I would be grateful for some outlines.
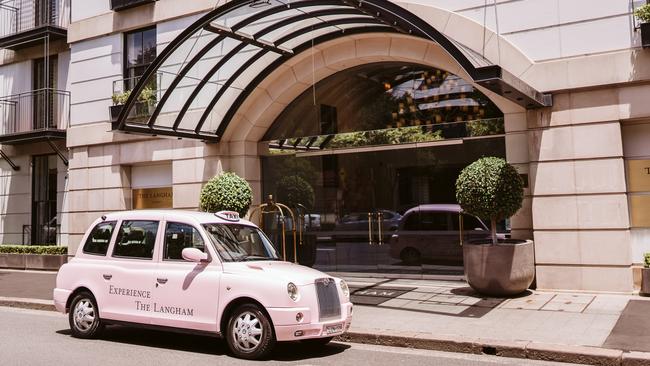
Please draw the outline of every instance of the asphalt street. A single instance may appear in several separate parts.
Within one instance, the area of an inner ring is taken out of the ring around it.
[[[121,366],[136,365],[140,366],[147,365],[241,365],[257,363],[236,359],[228,355],[225,343],[220,339],[114,326],[107,328],[99,340],[82,340],[71,337],[66,316],[53,312],[0,307],[0,363],[4,366],[21,365],[117,365]],[[273,365],[391,365],[442,365],[446,366],[493,365],[518,365],[559,366],[568,364],[500,358],[492,356],[470,355],[357,344],[335,343],[314,350],[298,343],[281,343],[266,364]]]

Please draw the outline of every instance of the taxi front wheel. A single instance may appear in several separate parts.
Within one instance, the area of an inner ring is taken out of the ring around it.
[[[271,323],[268,317],[257,305],[251,304],[245,304],[237,308],[232,314],[228,322],[226,338],[228,346],[232,353],[239,358],[248,359],[258,359],[266,357],[271,351],[275,344],[275,339]]]
[[[103,328],[101,320],[99,316],[98,308],[94,298],[89,292],[82,292],[77,294],[73,300],[69,312],[69,322],[72,333],[73,336],[79,338],[91,338],[96,337]]]

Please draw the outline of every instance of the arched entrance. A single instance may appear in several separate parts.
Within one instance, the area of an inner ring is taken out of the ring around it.
[[[315,250],[314,266],[322,270],[349,272],[390,272],[462,274],[462,251],[460,241],[487,235],[485,224],[473,217],[465,217],[466,228],[461,234],[454,185],[459,173],[466,165],[483,156],[505,156],[504,115],[498,107],[470,83],[452,73],[433,67],[401,62],[377,62],[354,67],[329,76],[304,92],[287,106],[267,131],[260,146],[263,196],[272,195],[279,201],[304,208],[305,225],[304,250]],[[504,224],[502,230],[505,235],[509,228]]]
[[[262,165],[266,147],[287,139],[305,136],[314,141],[308,147],[302,138],[294,147],[311,149],[322,135],[300,136],[269,135],[269,128],[296,98],[317,83],[339,72],[360,66],[381,63],[399,63],[403,66],[425,67],[456,76],[457,81],[482,93],[484,98],[497,106],[503,116],[505,126],[525,123],[526,110],[550,105],[550,97],[541,94],[507,71],[480,55],[477,51],[448,37],[422,18],[394,2],[386,0],[324,0],[270,1],[233,0],[199,18],[165,47],[137,84],[113,122],[113,130],[121,132],[192,139],[222,143],[224,164],[251,182],[258,203],[266,186],[262,181]],[[475,119],[485,117],[473,111],[473,105],[458,105],[469,108],[464,117],[451,114],[439,117],[401,122],[400,118],[380,128],[387,136],[399,128],[395,150],[414,151],[419,155],[430,147],[444,147],[453,150],[453,146],[480,139],[485,136],[467,136],[469,116]],[[368,210],[373,216],[384,212],[383,203],[371,200],[367,207],[345,202],[348,212]],[[354,147],[381,164],[380,156],[392,149],[372,144]],[[324,154],[350,136],[342,136],[323,145]],[[139,106],[151,89],[157,92],[155,101],[146,106]],[[366,181],[389,173],[379,165]],[[518,134],[516,145],[526,147],[525,136]],[[355,124],[350,124],[352,135],[364,130]],[[464,122],[464,132],[449,132]],[[527,152],[522,152],[521,165],[528,164]],[[354,198],[350,192],[346,200],[363,202],[364,198]],[[383,234],[375,233],[376,241],[384,243]],[[317,114],[320,127],[320,114],[333,115],[325,109]],[[430,167],[431,161],[412,159]],[[375,197],[384,197],[386,193],[375,191]],[[373,164],[362,162],[356,166],[367,167]],[[399,201],[389,207],[408,205]],[[387,210],[400,213],[405,208]],[[475,33],[476,38],[486,32]],[[457,124],[441,126],[446,122]],[[447,155],[465,155],[451,152]]]

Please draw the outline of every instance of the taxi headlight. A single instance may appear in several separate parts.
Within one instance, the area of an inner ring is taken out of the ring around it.
[[[348,299],[349,301],[350,295],[350,291],[347,283],[343,280],[340,281],[340,286],[343,293],[347,300]]]
[[[290,298],[295,302],[297,302],[299,299],[298,287],[293,283],[289,282],[287,286],[287,292]]]

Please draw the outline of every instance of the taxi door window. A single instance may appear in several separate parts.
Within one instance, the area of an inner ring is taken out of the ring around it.
[[[449,230],[448,213],[446,212],[420,212],[420,220],[421,230],[428,231],[445,231]]]
[[[163,260],[184,260],[182,257],[182,250],[186,248],[196,248],[205,253],[205,244],[198,230],[194,227],[187,224],[168,222],[166,226],[163,256]]]
[[[124,220],[118,232],[116,242],[113,251],[113,256],[118,257],[134,258],[139,259],[152,259],[154,250],[159,221],[131,220]]]
[[[87,254],[98,255],[105,256],[111,239],[116,222],[112,221],[110,222],[103,222],[96,225],[91,232],[86,241],[83,248],[83,252]]]

